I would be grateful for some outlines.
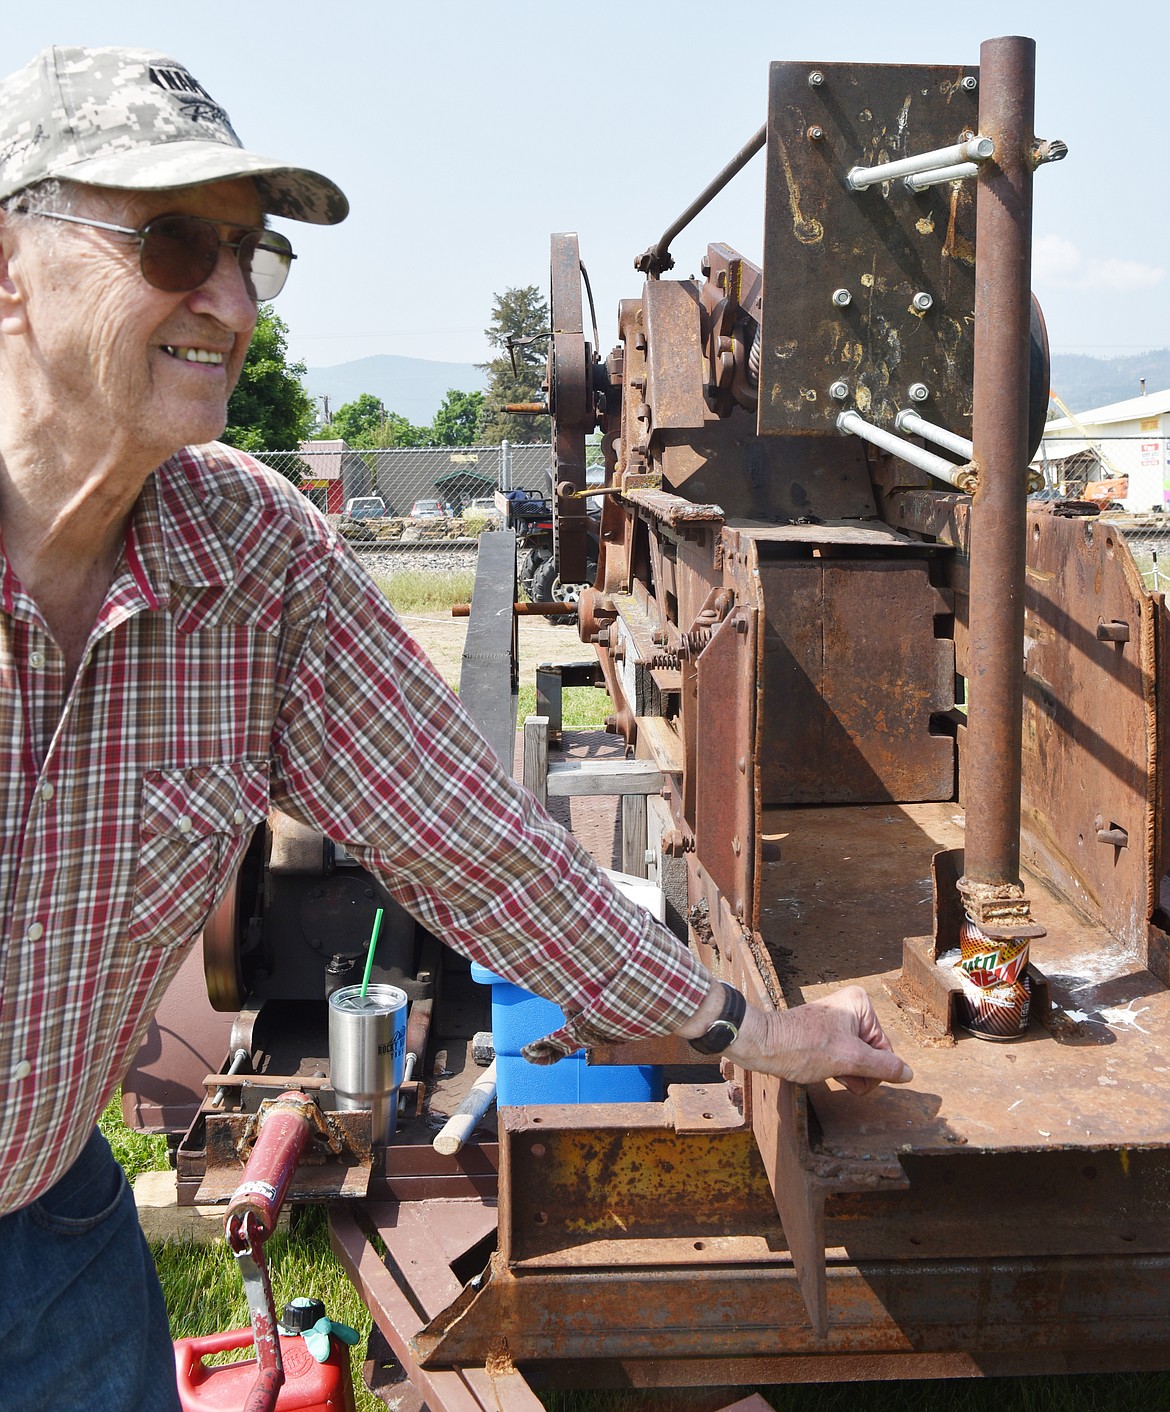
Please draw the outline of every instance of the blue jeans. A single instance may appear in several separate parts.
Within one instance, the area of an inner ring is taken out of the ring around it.
[[[141,1232],[130,1186],[103,1136],[95,1129],[73,1167],[35,1203],[0,1219],[0,1412],[179,1412],[173,1352],[164,1300],[149,1248]]]

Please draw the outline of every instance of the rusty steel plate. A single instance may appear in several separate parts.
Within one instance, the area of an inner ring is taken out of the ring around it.
[[[877,514],[866,462],[865,447],[858,438],[762,437],[756,434],[755,416],[736,409],[726,418],[709,418],[696,432],[685,435],[668,431],[662,434],[661,464],[665,483],[694,501],[716,501],[729,519],[777,521],[858,519],[873,521]]]
[[[1029,522],[1025,612],[1022,855],[1026,864],[1044,873],[1090,917],[1098,918],[1135,948],[1143,943],[1152,906],[1149,856],[1154,847],[1155,713],[1153,697],[1156,670],[1151,618],[1154,610],[1116,527],[1096,519],[1072,520],[1033,514]],[[1116,634],[1123,626],[1129,640],[1101,640],[1099,625]],[[1127,839],[1123,845],[1099,838]]]
[[[760,928],[790,1002],[813,999],[852,979],[866,986],[890,1039],[916,1072],[907,1087],[885,1086],[864,1100],[828,1084],[809,1091],[827,1152],[898,1153],[1131,1149],[1170,1145],[1169,1057],[1170,992],[1136,960],[1132,950],[1025,874],[1024,882],[1047,935],[1032,942],[1031,959],[1048,980],[1052,1003],[1074,1022],[1064,1041],[1034,1023],[1024,1038],[1011,1044],[991,1044],[960,1032],[953,1048],[933,1048],[885,989],[897,976],[904,937],[930,929],[932,853],[962,844],[962,819],[952,803],[858,807],[773,809],[764,813],[764,838],[779,844],[780,860],[762,865]]]
[[[849,1355],[953,1353],[999,1358],[1026,1352],[1032,1369],[1109,1354],[1119,1346],[1170,1363],[1166,1345],[1170,1311],[1170,1261],[1165,1257],[1094,1257],[886,1261],[853,1266],[838,1253],[828,1272],[828,1333],[819,1338],[809,1326],[794,1272],[776,1263],[694,1269],[673,1267],[545,1271],[512,1276],[495,1261],[481,1289],[411,1340],[424,1369],[475,1362],[501,1333],[516,1361],[665,1358],[735,1359],[792,1353]],[[848,1362],[834,1375],[848,1377]]]
[[[653,430],[702,428],[707,412],[703,393],[704,377],[701,341],[701,311],[696,284],[690,281],[651,281],[645,283],[643,306],[647,345],[645,400],[650,410]]]
[[[898,180],[852,192],[845,182],[848,171],[943,148],[978,130],[977,90],[961,86],[978,69],[908,65],[861,66],[810,62],[771,64],[764,261],[765,289],[759,411],[760,433],[832,432],[837,414],[848,407],[892,431],[896,411],[911,404],[909,387],[919,382],[929,390],[922,414],[959,435],[971,436],[976,182],[949,183],[914,194]],[[841,380],[848,394],[836,401],[828,389]],[[932,303],[925,311],[914,306],[914,295],[929,295]],[[850,295],[844,307],[833,302],[837,289]]]
[[[738,607],[718,628],[697,659],[697,690],[695,706],[695,834],[697,855],[740,919],[747,919],[752,906],[755,822],[754,784],[756,613]]]
[[[954,646],[950,638],[936,634],[936,625],[949,619],[950,600],[930,582],[929,562],[915,557],[874,559],[813,557],[812,546],[788,546],[793,558],[761,560],[760,577],[765,605],[764,700],[761,721],[762,796],[766,803],[860,803],[888,799],[908,801],[950,798],[955,786],[954,738],[931,728],[953,704]]]

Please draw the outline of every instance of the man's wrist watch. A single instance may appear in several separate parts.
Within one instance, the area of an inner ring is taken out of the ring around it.
[[[720,1013],[703,1035],[689,1040],[690,1047],[705,1055],[720,1054],[736,1039],[746,1013],[746,1000],[738,990],[725,982],[721,982],[724,994],[724,1003]]]

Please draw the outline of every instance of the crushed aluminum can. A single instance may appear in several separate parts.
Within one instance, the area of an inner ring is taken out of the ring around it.
[[[989,937],[967,916],[960,927],[961,958],[955,972],[960,978],[962,990],[959,1002],[959,1019],[964,1028],[983,1039],[1008,1040],[1021,1037],[1027,1029],[1030,1014],[1031,984],[1027,974],[1029,943],[1027,939],[995,939]]]

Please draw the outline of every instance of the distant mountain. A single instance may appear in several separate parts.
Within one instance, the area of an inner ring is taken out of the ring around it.
[[[377,355],[327,367],[307,369],[304,383],[313,397],[328,396],[332,411],[368,392],[381,398],[388,412],[396,412],[419,426],[429,423],[451,387],[467,392],[486,389],[485,375],[473,364],[440,362],[393,355]],[[1072,354],[1053,354],[1051,386],[1075,413],[1140,395],[1143,376],[1149,393],[1170,388],[1170,347],[1140,354],[1103,358]]]
[[[1163,349],[1105,359],[1073,354],[1054,354],[1052,358],[1051,386],[1072,411],[1079,413],[1141,395],[1141,378],[1145,379],[1146,392],[1150,394],[1170,388],[1170,349]]]
[[[466,392],[485,390],[486,376],[473,364],[440,362],[393,355],[375,355],[361,359],[326,367],[307,369],[303,382],[313,398],[328,397],[331,411],[336,412],[341,405],[355,400],[364,392],[381,398],[387,411],[397,413],[416,425],[429,425],[450,388]]]

